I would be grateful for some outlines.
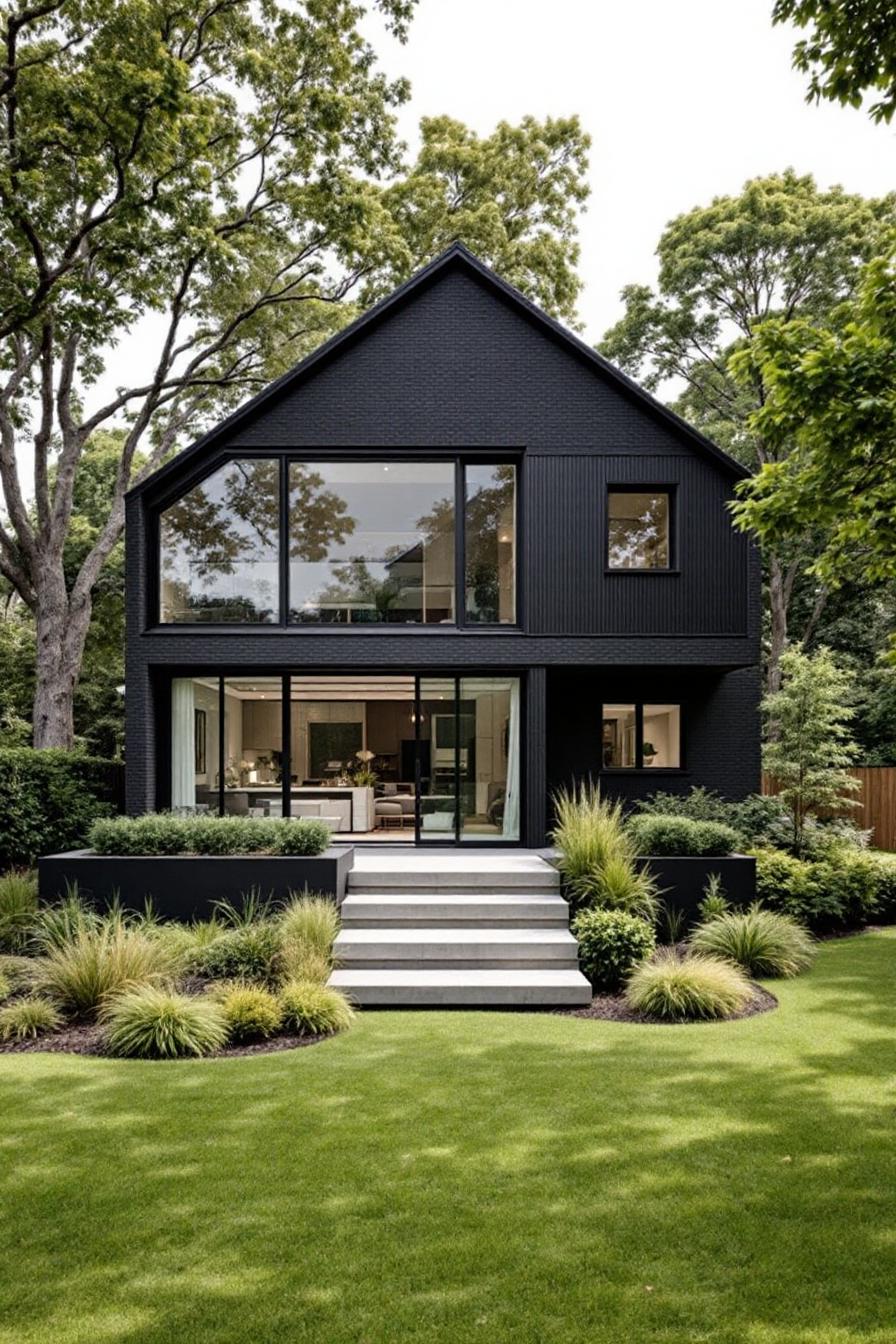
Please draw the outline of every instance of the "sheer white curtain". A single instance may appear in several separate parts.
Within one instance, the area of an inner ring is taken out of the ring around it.
[[[517,677],[510,681],[510,694],[508,732],[507,779],[502,829],[502,838],[510,840],[518,840],[520,831],[520,682]]]
[[[194,684],[192,679],[177,678],[172,681],[171,703],[171,810],[186,808],[194,809],[196,805]]]

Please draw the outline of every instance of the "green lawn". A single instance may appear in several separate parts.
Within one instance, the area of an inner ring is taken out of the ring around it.
[[[729,1344],[891,1344],[896,1338],[896,1111],[891,1081],[896,1065],[896,930],[826,944],[811,974],[778,987],[780,1011],[729,1025],[647,1028],[533,1014],[366,1014],[351,1034],[311,1049],[251,1058],[155,1065],[47,1055],[0,1056],[0,1341],[4,1344],[294,1344],[394,1344],[398,1341],[612,1344],[722,1342]]]

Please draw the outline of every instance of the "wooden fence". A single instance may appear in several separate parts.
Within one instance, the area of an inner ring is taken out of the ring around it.
[[[896,850],[896,767],[856,767],[849,772],[860,781],[860,788],[853,796],[861,806],[843,809],[841,815],[851,816],[861,828],[873,830],[872,844],[881,849]],[[774,794],[778,791],[775,781],[764,771],[762,779],[762,790],[764,794]]]

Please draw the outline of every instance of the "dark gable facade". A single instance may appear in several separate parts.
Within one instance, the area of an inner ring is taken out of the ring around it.
[[[699,784],[737,798],[758,788],[760,576],[756,550],[731,526],[727,507],[742,469],[505,284],[457,245],[348,329],[128,495],[127,781],[129,811],[188,807],[263,815],[322,815],[347,834],[429,843],[545,843],[551,788],[590,775],[624,799]],[[377,782],[355,783],[358,771],[373,767]]]

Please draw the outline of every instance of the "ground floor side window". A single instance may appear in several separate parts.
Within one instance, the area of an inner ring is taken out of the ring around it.
[[[681,732],[681,706],[676,704],[658,704],[638,703],[624,704],[603,704],[602,719],[602,768],[607,769],[647,769],[654,768],[677,769],[682,765]]]

